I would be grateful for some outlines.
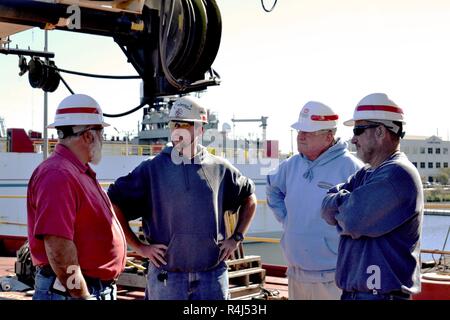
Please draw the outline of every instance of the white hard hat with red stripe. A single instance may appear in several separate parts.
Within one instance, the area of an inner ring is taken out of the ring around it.
[[[105,127],[110,125],[103,121],[103,114],[98,102],[86,94],[73,94],[62,100],[56,111],[54,122],[48,125],[48,129],[63,126],[92,125],[101,125]]]
[[[312,132],[322,130],[333,129],[337,128],[337,124],[338,116],[330,107],[322,103],[314,101],[310,101],[305,104],[300,112],[299,116],[298,121],[290,126],[294,129],[306,132]]]
[[[183,96],[174,102],[169,114],[169,120],[176,121],[199,122],[204,123],[208,123],[207,116],[207,110],[200,105],[200,101],[194,97],[190,96]]]
[[[368,95],[361,100],[357,105],[354,111],[353,118],[344,122],[344,125],[349,126],[353,126],[356,120],[379,120],[396,121],[400,122],[404,124],[405,123],[403,110],[395,103],[384,93],[374,93]]]

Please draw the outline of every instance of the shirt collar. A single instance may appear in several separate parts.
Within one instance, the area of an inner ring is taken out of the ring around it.
[[[96,174],[88,164],[83,164],[70,149],[66,146],[60,143],[58,143],[55,148],[54,153],[68,160],[80,170],[80,172],[85,173],[95,178]]]

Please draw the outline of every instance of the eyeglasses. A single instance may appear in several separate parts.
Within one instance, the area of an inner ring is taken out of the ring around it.
[[[88,130],[94,130],[92,131],[100,132],[100,135],[103,136],[104,130],[104,128],[102,127],[94,127],[96,128],[91,128]]]
[[[329,132],[332,130],[326,129],[322,130],[321,130],[310,132],[309,132],[298,130],[297,131],[298,135],[303,134],[308,137],[311,136],[318,136]]]
[[[375,128],[381,125],[382,124],[368,124],[370,125],[365,125],[355,126],[353,129],[353,134],[356,136],[358,136],[362,134],[367,129],[371,128]]]
[[[184,122],[174,121],[170,121],[169,124],[169,128],[172,129],[189,129],[195,123],[191,122]]]
[[[87,128],[81,131],[74,134],[74,135],[79,136],[83,134],[83,133],[91,130],[93,131],[100,132],[101,136],[103,136],[104,128],[102,127],[90,127],[92,128]]]

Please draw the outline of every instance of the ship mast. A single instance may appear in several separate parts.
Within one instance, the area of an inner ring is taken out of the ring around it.
[[[261,126],[262,128],[262,140],[265,141],[266,141],[266,135],[267,121],[268,117],[266,116],[261,116],[261,118],[259,119],[236,119],[234,118],[230,120],[233,122],[233,126],[235,126],[234,122],[261,122],[260,128]]]
[[[0,137],[6,137],[6,131],[4,122],[4,118],[0,117]]]
[[[47,127],[48,123],[48,93],[46,90],[44,93],[44,104],[43,131],[43,160],[46,160],[48,156],[48,131]],[[48,32],[49,31],[45,30],[45,37],[44,52],[48,52]],[[48,66],[49,62],[49,61],[48,57],[46,57],[46,63]]]

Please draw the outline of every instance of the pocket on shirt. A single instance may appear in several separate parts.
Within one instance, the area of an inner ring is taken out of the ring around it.
[[[169,271],[190,272],[196,272],[208,270],[218,265],[220,254],[220,250],[214,237],[209,233],[192,233],[186,234],[182,233],[174,234],[168,246],[165,257],[168,264],[163,268]]]

